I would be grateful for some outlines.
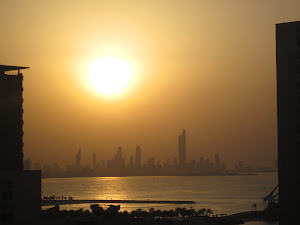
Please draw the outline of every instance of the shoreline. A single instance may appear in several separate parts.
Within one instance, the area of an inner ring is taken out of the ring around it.
[[[125,175],[121,176],[115,175],[107,175],[103,176],[91,175],[79,176],[81,175],[75,176],[45,176],[40,179],[45,179],[56,178],[54,179],[61,178],[90,178],[105,177],[103,178],[112,177],[118,177],[122,178],[127,177],[186,177],[192,177],[211,176],[215,176],[213,177],[221,176],[219,177],[228,176],[256,176],[260,174],[261,173],[234,173],[230,174],[195,174],[179,175],[181,174],[173,175],[156,175],[158,174],[152,175]],[[265,172],[268,173],[278,173],[276,172]]]

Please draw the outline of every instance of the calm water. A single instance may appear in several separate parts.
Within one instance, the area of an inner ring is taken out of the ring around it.
[[[250,176],[204,176],[178,177],[174,176],[166,177],[103,177],[81,178],[50,178],[42,180],[42,196],[46,195],[71,196],[75,199],[109,199],[156,200],[191,200],[196,202],[196,204],[190,205],[173,205],[151,204],[122,204],[120,209],[130,211],[139,208],[146,210],[151,207],[162,210],[169,209],[174,209],[177,207],[184,207],[188,208],[193,207],[194,209],[209,208],[216,214],[224,213],[229,214],[246,211],[250,211],[251,207],[254,203],[258,203],[258,210],[263,209],[261,198],[266,195],[277,185],[278,181],[277,173],[267,173]],[[80,208],[89,209],[89,204],[83,205],[72,205],[62,206],[61,209],[78,209]],[[107,207],[103,204],[103,208]]]

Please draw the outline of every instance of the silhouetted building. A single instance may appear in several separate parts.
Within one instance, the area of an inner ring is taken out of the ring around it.
[[[168,158],[165,164],[168,168],[169,167],[171,166],[171,160]]]
[[[139,145],[137,145],[136,150],[136,167],[139,167],[137,168],[141,167],[141,149]]]
[[[39,163],[34,163],[34,170],[41,170],[41,164]]]
[[[235,166],[235,170],[239,172],[241,172],[244,168],[244,162],[243,161],[239,161]]]
[[[182,129],[182,134],[178,136],[178,151],[179,165],[182,166],[186,165],[186,130],[184,129]]]
[[[216,154],[215,157],[215,168],[216,170],[220,170],[221,169],[221,165],[219,157],[219,154]]]
[[[276,52],[277,74],[277,99],[278,131],[278,159],[279,189],[280,211],[280,224],[291,224],[297,221],[298,213],[298,207],[295,207],[293,203],[298,204],[300,201],[299,189],[298,184],[300,180],[299,174],[300,168],[299,160],[300,138],[300,21],[287,23],[276,24]]]
[[[147,161],[147,167],[151,168],[155,168],[155,158],[153,157],[149,157]]]
[[[27,170],[32,170],[32,162],[31,158],[27,158],[29,159],[24,160],[24,169]]]
[[[116,158],[122,158],[122,147],[120,146],[119,145],[117,153]]]
[[[129,166],[128,164],[129,168],[133,168],[134,166],[134,159],[132,155],[130,157]]]
[[[22,95],[23,89],[22,85],[23,77],[19,70],[29,68],[27,67],[0,65],[0,194],[0,224],[38,224],[40,219],[41,207],[41,171],[30,171],[23,170],[23,109],[22,107],[23,99]],[[32,165],[31,160],[26,160],[26,167],[31,169]]]
[[[210,166],[210,162],[208,158],[206,160],[205,158],[204,164],[204,168],[208,170]]]
[[[92,158],[92,166],[93,170],[96,170],[97,168],[96,155],[97,154],[93,153]]]
[[[80,170],[81,166],[81,149],[79,149],[76,155],[75,160],[75,168],[76,170]]]
[[[119,146],[117,152],[117,153],[113,159],[109,160],[107,160],[107,167],[108,169],[113,171],[115,170],[119,170],[123,168],[125,168],[125,160],[122,156],[122,147]]]
[[[203,169],[204,167],[204,158],[202,157],[200,157],[199,168]]]
[[[22,170],[23,168],[23,106],[22,108],[23,100],[22,94],[23,88],[22,84],[23,80],[23,76],[20,72],[21,69],[26,69],[29,67],[23,67],[0,65],[0,116],[1,120],[0,131],[1,140],[0,145],[1,152],[0,163],[0,169],[17,169]],[[11,71],[15,71],[19,71],[14,75],[6,75]]]

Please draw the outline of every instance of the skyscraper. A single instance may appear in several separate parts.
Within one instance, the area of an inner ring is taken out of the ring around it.
[[[117,153],[116,158],[122,158],[122,147],[120,146],[119,145]]]
[[[125,166],[125,160],[122,156],[122,148],[123,147],[119,146],[117,152],[117,154],[115,154],[114,158],[110,160],[107,161],[107,168],[112,171],[119,170],[119,171],[123,169]]]
[[[29,67],[24,67],[0,65],[0,194],[0,224],[40,224],[41,202],[41,170],[23,170],[23,107],[22,109],[23,97],[22,95],[23,89],[22,85],[23,77],[20,71],[22,69],[26,69]],[[27,161],[28,169],[30,169],[31,162]]]
[[[136,148],[136,167],[139,167],[137,168],[141,167],[141,149],[139,145],[137,145]]]
[[[0,134],[1,138],[0,145],[1,154],[0,161],[0,169],[14,169],[23,170],[23,164],[23,99],[22,95],[23,89],[22,85],[23,79],[22,73],[20,73],[20,69],[26,69],[29,67],[24,67],[10,66],[0,65],[0,119],[1,117]],[[14,71],[17,70],[17,74],[11,75],[7,75],[10,71]]]
[[[178,151],[179,165],[182,166],[186,165],[186,130],[184,129],[182,129],[182,134],[178,136]]]
[[[299,175],[300,168],[299,160],[300,138],[300,20],[299,22],[295,22],[276,24],[276,52],[277,74],[277,107],[278,139],[278,162],[280,209],[280,224],[291,224],[297,219],[298,209],[293,203],[299,202],[300,198],[298,184],[300,180]]]

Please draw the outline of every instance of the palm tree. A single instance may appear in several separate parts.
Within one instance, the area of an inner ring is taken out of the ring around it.
[[[211,209],[207,209],[206,212],[210,218],[210,214],[213,214],[213,211]]]
[[[124,210],[122,214],[127,217],[129,216],[129,214],[127,210],[125,210],[125,212]]]
[[[196,213],[195,209],[192,208],[188,210],[188,216],[195,216],[196,214]]]
[[[206,212],[202,209],[197,211],[197,216],[204,216],[204,212]]]
[[[150,208],[149,211],[149,216],[151,217],[155,217],[155,209],[154,208]]]
[[[136,214],[138,218],[142,217],[142,211],[144,211],[140,208],[136,210]]]
[[[207,213],[206,208],[203,208],[201,209],[202,213],[203,216],[207,216]]]

